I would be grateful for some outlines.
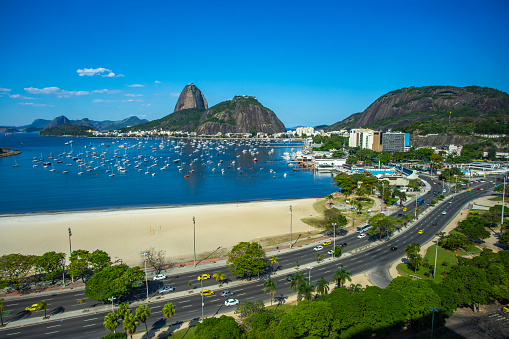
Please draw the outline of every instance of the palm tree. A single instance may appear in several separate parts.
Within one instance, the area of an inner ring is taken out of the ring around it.
[[[268,289],[270,290],[271,304],[272,307],[272,303],[273,299],[276,289],[277,281],[272,280],[270,276],[269,276],[267,280],[263,283],[264,292]]]
[[[134,334],[139,323],[136,319],[135,315],[132,314],[129,309],[129,312],[125,314],[125,316],[123,320],[123,327],[126,332],[126,334],[130,334],[131,338],[132,339],[132,334]]]
[[[346,282],[347,280],[351,282],[351,275],[350,269],[346,266],[341,265],[340,269],[336,270],[333,276],[333,280],[337,285],[338,288]]]
[[[349,288],[350,292],[353,292],[351,293],[362,291],[363,289],[361,284],[351,284]]]
[[[299,285],[298,292],[298,297],[302,295],[306,300],[310,300],[312,299],[312,295],[315,290],[315,286],[312,284],[307,280],[302,280]]]
[[[215,279],[216,277],[216,283],[219,280],[221,280],[221,284],[220,287],[222,284],[225,277],[226,279],[226,274],[223,273],[223,271],[219,271],[215,273],[212,275]]]
[[[82,304],[84,304],[86,300],[86,298],[82,298],[84,299],[79,299],[78,298],[77,303]],[[84,310],[83,312],[85,312]]]
[[[320,280],[317,282],[316,287],[316,292],[320,294],[322,297],[328,294],[329,290],[329,284],[327,280],[322,276]]]
[[[176,307],[170,302],[166,304],[165,304],[162,311],[164,316],[169,319],[173,318],[172,317],[176,312]],[[171,331],[174,337],[173,328],[173,322],[171,325]]]
[[[189,281],[188,283],[189,289],[190,287],[190,293],[192,291],[192,287],[193,281]]]
[[[272,264],[270,265],[277,264],[277,266],[275,270],[274,271],[274,272],[277,271],[278,267],[279,269],[279,264],[277,260],[280,258],[273,256],[269,259],[269,263]]]
[[[293,292],[296,292],[300,283],[304,278],[304,273],[300,272],[299,273],[295,273],[290,282],[290,287]]]
[[[409,257],[410,264],[414,267],[414,273],[416,273],[416,271],[421,264],[423,263],[423,259],[421,255],[417,253],[411,253],[411,255]]]
[[[120,318],[124,320],[126,318],[127,314],[131,313],[131,311],[129,308],[129,304],[124,302],[125,303],[121,303],[118,307],[118,309],[117,313]]]
[[[419,243],[415,242],[414,243],[408,244],[405,248],[405,254],[409,257],[413,254],[417,254],[420,252],[421,246]]]
[[[1,298],[0,299],[0,326],[2,327],[4,326],[3,321],[3,313],[4,309],[3,300],[5,299]]]
[[[148,339],[148,330],[146,322],[148,318],[151,314],[151,312],[150,308],[146,305],[141,305],[136,309],[135,316],[142,322],[143,322],[146,328],[147,337]]]
[[[47,306],[47,302],[43,300],[44,301],[39,302],[37,305],[36,311],[38,312],[42,310],[44,310],[44,319],[47,318],[46,314]]]
[[[115,331],[119,324],[118,317],[119,316],[115,313],[109,313],[105,316],[103,324],[105,328],[106,329],[115,333]]]
[[[323,257],[321,253],[319,252],[317,252],[316,256],[317,262],[320,262],[321,261]]]

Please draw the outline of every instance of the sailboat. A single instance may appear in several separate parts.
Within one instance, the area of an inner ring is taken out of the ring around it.
[[[18,165],[15,159],[15,165],[14,163],[13,167],[19,167],[19,163]]]

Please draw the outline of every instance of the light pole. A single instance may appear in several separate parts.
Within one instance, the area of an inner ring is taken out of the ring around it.
[[[260,249],[260,238],[262,237],[257,237],[258,241],[258,246]],[[259,279],[260,271],[258,271],[258,281]]]
[[[196,266],[196,241],[195,224],[195,216],[193,216],[193,240],[194,256],[194,266]]]
[[[505,197],[505,190],[506,180],[506,176],[504,176],[503,189],[502,209],[501,222],[501,226],[503,225],[504,217],[504,213]]]
[[[431,334],[431,338],[433,338],[433,333],[434,317],[434,313],[439,311],[437,309],[433,307],[429,307],[430,311],[431,309],[432,315],[432,323]]]
[[[144,256],[145,268],[145,273],[146,289],[146,293],[147,303],[148,301],[148,282],[147,273],[146,262],[148,253],[146,252],[141,254],[143,255],[141,256]]]
[[[201,305],[202,311],[202,322],[204,318],[204,304],[203,287],[203,279],[200,279],[201,285],[201,297],[202,301]]]
[[[436,269],[437,261],[438,242],[439,237],[438,236],[434,238],[438,240],[436,240],[436,251],[435,258],[434,271],[433,276],[435,280]]]
[[[63,283],[63,287],[66,287],[65,282],[65,257],[62,262],[62,275]]]
[[[71,241],[71,238],[72,234],[71,229],[72,228],[68,227],[69,241],[70,257],[72,253]],[[73,276],[71,273],[71,280],[72,284],[74,282],[73,280]]]
[[[311,272],[311,269],[313,269],[313,267],[309,266],[308,265],[309,273],[308,280],[310,283],[310,279],[311,275],[310,276]]]
[[[332,254],[334,258],[335,246],[336,246],[335,243],[335,238],[336,234],[335,231],[336,223],[333,223],[334,234],[333,237],[333,254]]]
[[[113,307],[114,304],[113,303],[115,299],[116,299],[118,298],[112,297],[108,299],[111,300],[112,304],[112,311],[114,314],[114,305]]]
[[[290,225],[290,248],[292,248],[292,238],[293,218],[292,205],[290,205],[291,220]]]

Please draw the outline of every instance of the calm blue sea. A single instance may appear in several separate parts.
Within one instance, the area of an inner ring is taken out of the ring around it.
[[[336,190],[331,184],[333,175],[300,170],[295,172],[283,158],[284,152],[296,151],[302,148],[302,143],[275,143],[221,140],[203,141],[188,139],[109,139],[62,137],[42,137],[35,133],[16,133],[12,135],[0,134],[0,147],[6,147],[21,151],[20,155],[0,159],[0,214],[94,210],[142,207],[172,206],[279,199],[303,198],[325,196]]]

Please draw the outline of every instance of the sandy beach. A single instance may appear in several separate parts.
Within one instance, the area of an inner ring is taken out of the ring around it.
[[[0,255],[15,253],[40,255],[49,251],[69,253],[68,226],[72,232],[71,242],[72,250],[81,249],[92,251],[99,249],[106,251],[114,261],[120,259],[129,265],[140,265],[142,261],[140,253],[152,247],[156,250],[164,250],[170,264],[193,260],[193,216],[196,224],[196,244],[197,260],[202,259],[214,252],[211,257],[218,257],[225,254],[240,241],[257,241],[257,237],[268,237],[290,233],[290,205],[292,205],[292,222],[293,232],[307,232],[309,227],[301,221],[302,218],[317,215],[312,206],[317,198],[292,200],[221,204],[163,208],[43,214],[0,217]]]

